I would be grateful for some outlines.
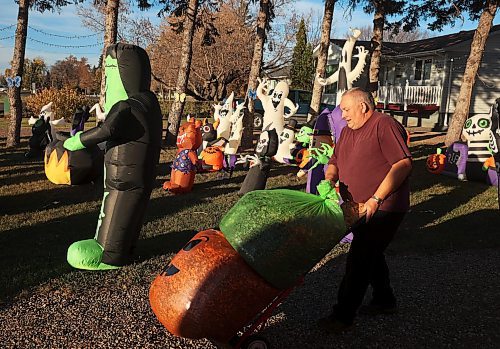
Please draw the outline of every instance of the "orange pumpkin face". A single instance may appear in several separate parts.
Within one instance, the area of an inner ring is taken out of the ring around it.
[[[212,230],[207,230],[198,233],[183,247],[153,282],[150,288],[149,297],[151,308],[159,320],[172,334],[188,338],[211,338],[225,343],[246,324],[274,298],[280,291],[274,288],[258,275],[243,259],[228,242],[220,231]]]
[[[444,170],[446,162],[446,156],[443,154],[432,154],[427,157],[426,163],[426,167],[429,172],[435,174],[439,174]]]
[[[188,149],[195,150],[201,146],[202,142],[202,136],[200,128],[201,123],[192,119],[185,123],[180,126],[177,138],[176,146],[180,149]]]
[[[201,154],[202,162],[203,169],[207,171],[220,171],[223,167],[224,158],[223,147],[215,146],[209,146],[203,150]]]

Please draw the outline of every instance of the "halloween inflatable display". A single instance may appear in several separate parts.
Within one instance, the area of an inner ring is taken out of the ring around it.
[[[319,196],[283,189],[254,191],[243,196],[224,217],[220,223],[221,231],[209,230],[199,232],[178,253],[152,283],[149,294],[150,303],[153,311],[161,323],[174,335],[191,338],[207,338],[225,343],[232,339],[282,291],[296,285],[301,278],[339,242],[346,230],[342,212],[335,190],[324,192]]]
[[[435,174],[439,174],[443,172],[445,168],[446,161],[446,157],[442,152],[441,148],[438,148],[436,154],[432,154],[427,157],[426,162],[426,167],[429,172]]]
[[[227,342],[256,314],[268,304],[280,291],[273,287],[258,275],[244,260],[229,243],[220,231],[212,230],[207,230],[198,233],[183,247],[154,281],[151,286],[149,296],[151,307],[159,320],[173,335],[189,338],[208,338],[222,342]]]
[[[314,127],[310,148],[316,148],[324,151],[326,153],[321,152],[318,155],[315,159],[310,151],[310,163],[303,169],[309,169],[306,187],[306,192],[314,194],[317,193],[316,189],[318,185],[324,178],[324,171],[326,170],[325,155],[329,153],[329,148],[325,148],[323,145],[333,146],[336,139],[339,139],[342,129],[347,125],[346,121],[342,117],[342,110],[338,106],[331,111],[328,109],[324,109],[317,118]],[[315,164],[319,159],[323,160],[322,163]]]
[[[491,120],[492,124],[490,129],[489,140],[489,148],[493,154],[497,183],[497,199],[499,203],[499,210],[500,208],[500,97],[494,102],[496,103],[492,106],[491,113]],[[491,171],[491,168],[488,170]]]
[[[464,125],[462,132],[463,137],[466,139],[468,148],[466,171],[466,179],[471,180],[485,182],[491,185],[496,185],[497,180],[495,174],[492,172],[482,170],[483,163],[491,156],[490,149],[490,138],[494,106],[491,106],[489,114],[483,114],[475,115],[467,119]]]
[[[217,138],[224,138],[227,140],[229,139],[231,131],[231,118],[234,111],[233,106],[234,92],[232,92],[228,98],[223,102],[222,106],[218,105],[214,105],[215,110],[214,117],[215,121],[218,121],[217,132]]]
[[[119,43],[107,47],[104,61],[106,82],[105,105],[106,118],[99,126],[76,134],[64,142],[64,147],[72,152],[96,145],[101,142],[106,141],[104,184],[104,194],[94,239],[75,242],[69,247],[67,257],[69,264],[78,269],[98,270],[115,269],[128,263],[142,226],[144,216],[155,180],[160,151],[162,124],[161,110],[155,94],[150,91],[151,69],[149,58],[145,50],[137,46]]]
[[[224,150],[225,156],[225,169],[229,172],[231,177],[234,170],[236,162],[236,155],[238,151],[240,145],[243,132],[243,125],[244,107],[245,109],[244,102],[237,104],[231,116],[230,123],[231,121],[229,138]]]
[[[290,119],[288,123],[280,134],[279,137],[279,143],[277,152],[273,159],[278,162],[283,163],[291,164],[295,162],[292,155],[292,151],[295,147],[295,137],[297,121],[294,119]]]
[[[104,154],[96,144],[80,150],[71,151],[64,148],[64,141],[73,135],[84,130],[84,125],[89,117],[89,108],[85,106],[76,110],[73,116],[71,132],[57,132],[55,140],[48,144],[45,150],[44,167],[47,178],[54,184],[75,185],[88,183],[93,181],[102,175]]]
[[[52,110],[53,101],[42,107],[40,112],[38,118],[32,117],[28,120],[28,124],[32,126],[32,135],[29,140],[29,149],[25,156],[28,157],[35,157],[41,155],[46,146],[51,142],[56,139],[56,126],[66,124],[65,118],[61,118],[55,121],[55,116]]]
[[[174,194],[180,194],[190,192],[192,189],[197,168],[198,158],[195,151],[202,145],[202,137],[200,129],[201,123],[190,117],[187,122],[181,125],[178,132],[176,145],[178,149],[176,157],[171,166],[172,169],[170,179],[163,184],[163,188]]]
[[[342,51],[338,70],[326,79],[319,76],[315,79],[323,86],[329,85],[337,82],[336,105],[340,105],[340,101],[343,93],[352,87],[352,83],[360,77],[366,63],[366,58],[369,53],[362,45],[355,48],[359,51],[357,52],[358,61],[355,68],[351,70],[352,51],[359,36],[361,35],[361,31],[357,29],[352,29],[353,35],[348,37],[342,49]]]
[[[238,193],[239,195],[243,195],[251,191],[265,189],[271,166],[272,157],[276,154],[278,148],[279,142],[278,136],[275,129],[262,131],[256,146],[254,155],[248,155],[240,158],[236,163],[250,163],[250,168]]]
[[[268,80],[266,79],[261,80],[259,77],[259,84],[257,88],[257,95],[261,102],[264,110],[263,121],[263,129],[267,130],[276,129],[278,136],[283,130],[285,123],[284,119],[287,119],[294,115],[297,111],[299,106],[294,104],[292,101],[287,98],[289,91],[289,85],[284,81],[279,81],[270,95],[266,94],[268,90],[267,86]],[[285,114],[285,107],[289,108],[289,112]]]

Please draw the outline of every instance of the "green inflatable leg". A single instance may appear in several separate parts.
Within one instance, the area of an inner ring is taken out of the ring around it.
[[[117,269],[121,267],[109,265],[101,262],[102,257],[103,249],[99,243],[94,239],[87,239],[89,240],[84,240],[73,243],[68,249],[67,256],[67,260],[69,264],[73,267],[78,269],[89,270],[106,270]]]

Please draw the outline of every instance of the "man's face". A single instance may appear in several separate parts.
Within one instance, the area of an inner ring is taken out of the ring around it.
[[[340,105],[342,112],[342,118],[346,120],[348,127],[352,129],[358,129],[364,125],[365,121],[365,116],[363,112],[364,104],[355,100],[354,98],[348,95],[342,97]]]

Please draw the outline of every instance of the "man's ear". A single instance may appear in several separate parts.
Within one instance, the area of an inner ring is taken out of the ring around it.
[[[362,109],[363,113],[367,113],[369,109],[366,103],[362,102]]]

